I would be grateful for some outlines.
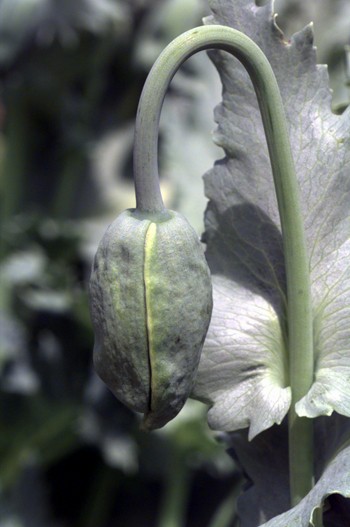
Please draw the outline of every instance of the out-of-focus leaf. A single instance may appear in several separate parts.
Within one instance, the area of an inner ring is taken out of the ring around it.
[[[1,274],[8,290],[8,310],[16,313],[16,327],[12,332],[10,323],[6,324],[6,331],[1,332],[3,339],[3,354],[7,353],[4,372],[1,378],[1,387],[4,391],[14,393],[32,393],[42,390],[48,397],[56,399],[81,397],[90,371],[93,339],[87,303],[87,294],[84,282],[84,265],[82,251],[82,240],[79,225],[69,222],[40,221],[31,217],[11,221],[12,234],[21,249],[14,252],[4,260],[1,269]],[[20,347],[17,341],[21,333],[17,328],[20,324],[24,327],[25,341]]]
[[[112,394],[97,376],[94,372],[89,379],[86,390],[84,400],[85,403],[80,422],[79,431],[84,440],[99,447],[106,462],[109,466],[116,467],[120,469],[127,474],[134,474],[138,468],[138,448],[132,433],[136,428],[136,415],[119,402]]]
[[[135,36],[136,42],[134,53],[134,60],[136,64],[141,65],[148,71],[157,57],[168,43],[177,36],[187,30],[200,24],[203,16],[208,13],[208,7],[200,0],[163,0],[157,7],[149,12]]]
[[[30,364],[28,358],[28,353],[27,336],[24,326],[17,319],[1,310],[0,313],[0,389],[6,392],[30,395],[36,392],[38,388],[38,378]]]
[[[12,497],[14,509],[21,520],[24,527],[46,527],[50,526],[55,527],[56,523],[53,519],[50,507],[49,498],[45,484],[44,476],[37,459],[33,458],[28,460],[12,491]]]
[[[37,251],[27,252],[29,251],[23,251],[14,253],[3,262],[1,269],[1,273],[2,279],[13,286],[19,284],[27,283],[38,279],[44,271],[45,257],[41,252]]]
[[[348,381],[350,369],[350,257],[350,212],[349,208],[350,180],[348,174],[350,163],[350,109],[340,117],[331,113],[331,96],[325,67],[316,65],[312,30],[309,26],[286,41],[274,21],[271,1],[259,8],[253,1],[212,0],[210,4],[214,15],[207,20],[208,24],[225,24],[241,31],[252,38],[265,53],[274,70],[284,102],[299,185],[310,260],[315,331],[316,379],[309,393],[297,406],[298,414],[313,417],[334,411],[350,416]],[[256,372],[256,360],[252,360],[254,346],[249,342],[250,353],[246,352],[244,366],[237,350],[246,345],[249,334],[254,327],[254,344],[260,343],[260,357],[264,352],[264,343],[271,326],[271,315],[262,323],[253,310],[248,328],[241,325],[237,306],[230,311],[237,314],[230,319],[220,315],[230,303],[237,305],[245,320],[249,315],[249,292],[268,303],[281,333],[280,342],[285,341],[285,277],[279,218],[270,164],[261,118],[253,88],[246,72],[236,59],[223,52],[215,52],[212,56],[223,82],[223,102],[216,110],[216,119],[219,125],[215,137],[218,144],[224,148],[226,157],[205,175],[206,193],[210,200],[206,216],[207,255],[212,272],[236,283],[235,289],[227,286],[214,305],[214,315],[198,374],[199,397],[213,404],[208,421],[214,425],[225,423],[225,430],[234,430],[244,425],[235,418],[241,401],[236,399],[234,405],[224,404],[238,387],[231,382],[228,389],[224,387],[226,380],[240,378],[245,385],[249,381],[250,392],[260,392],[261,371]],[[251,436],[283,418],[288,410],[288,404],[280,405],[280,388],[286,388],[285,368],[276,369],[264,359],[261,369],[265,371],[265,394],[263,416],[277,411],[279,418],[259,424],[257,414],[253,415],[256,402],[251,399],[243,415],[250,415],[245,424],[251,427]],[[245,299],[235,293],[240,287],[247,290]],[[210,381],[207,366],[215,362]],[[224,320],[225,327],[218,332],[218,320]],[[222,386],[220,395],[212,388],[217,385]],[[279,354],[286,353],[281,344]]]
[[[25,346],[25,340],[24,329],[18,321],[1,310],[0,312],[0,369],[5,361],[18,355],[20,349]]]
[[[1,526],[4,527],[24,527],[16,512],[12,511],[8,503],[4,504],[3,505],[0,501],[0,516]]]
[[[76,433],[77,419],[79,408],[76,404],[72,403],[68,405],[51,403],[42,399],[38,396],[27,398],[12,394],[8,395],[2,392],[1,402],[2,412],[0,421],[2,430],[2,435],[0,439],[0,487],[3,492],[15,484],[23,469],[29,465],[31,460],[40,458],[41,466],[49,465],[55,460],[76,446],[78,437]]]
[[[177,418],[171,421],[164,427],[158,431],[159,435],[173,445],[185,458],[192,457],[196,461],[196,465],[206,464],[221,474],[231,474],[236,471],[236,467],[225,451],[224,446],[219,437],[214,438],[207,424],[204,419],[206,409],[205,405],[189,399],[179,414]]]
[[[110,0],[76,0],[72,2],[68,0],[0,0],[0,67],[10,63],[25,43],[30,39],[36,40],[39,44],[51,44],[54,38],[58,38],[63,44],[70,44],[75,43],[78,37],[78,31],[82,29],[97,33],[103,31],[110,25],[114,25],[114,30],[125,32],[130,22],[128,14],[121,4]]]

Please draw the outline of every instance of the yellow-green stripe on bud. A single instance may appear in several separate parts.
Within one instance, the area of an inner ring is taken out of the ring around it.
[[[174,211],[166,211],[156,214],[142,213],[136,209],[123,212],[110,226],[101,241],[96,255],[90,282],[90,299],[92,318],[95,331],[94,364],[98,373],[118,399],[130,408],[145,414],[144,426],[149,429],[161,427],[174,417],[180,410],[191,392],[212,310],[212,290],[209,270],[197,235],[184,217]]]

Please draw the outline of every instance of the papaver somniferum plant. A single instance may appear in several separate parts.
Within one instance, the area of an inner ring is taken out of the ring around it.
[[[96,337],[94,356],[98,372],[115,394],[131,408],[145,414],[144,427],[158,428],[177,415],[189,395],[209,404],[208,421],[212,429],[224,432],[229,448],[252,483],[239,499],[238,511],[242,527],[350,526],[350,359],[350,110],[338,116],[332,113],[327,68],[317,65],[311,25],[286,40],[275,22],[272,2],[260,7],[250,0],[211,0],[212,15],[205,20],[205,24],[178,37],[163,51],[150,73],[140,100],[135,132],[134,165],[137,208],[122,213],[109,228],[98,249],[91,279],[91,308]],[[209,202],[205,215],[206,258],[211,272],[211,280],[199,241],[184,217],[164,208],[158,182],[157,141],[160,112],[168,85],[180,65],[192,54],[208,48],[223,84],[223,101],[216,110],[216,143],[223,148],[226,156],[204,175],[205,192]]]

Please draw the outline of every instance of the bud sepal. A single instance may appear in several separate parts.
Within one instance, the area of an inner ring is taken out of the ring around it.
[[[182,214],[166,210],[156,213],[141,212],[137,209],[131,209],[124,212],[110,225],[101,241],[95,258],[90,283],[90,304],[95,334],[94,363],[96,371],[119,400],[131,409],[145,414],[143,426],[148,429],[161,428],[180,411],[192,389],[204,340],[209,326],[212,308],[212,292],[210,274],[198,236]]]

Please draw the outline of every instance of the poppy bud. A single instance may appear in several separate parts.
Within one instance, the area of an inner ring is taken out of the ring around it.
[[[92,318],[95,331],[94,364],[97,372],[118,399],[131,409],[144,413],[144,427],[150,429],[162,427],[180,411],[191,391],[196,373],[202,347],[209,325],[212,308],[212,291],[209,271],[198,236],[184,217],[173,211],[154,213],[141,212],[136,209],[125,211],[110,225],[99,246],[95,259],[90,282],[90,298]]]

